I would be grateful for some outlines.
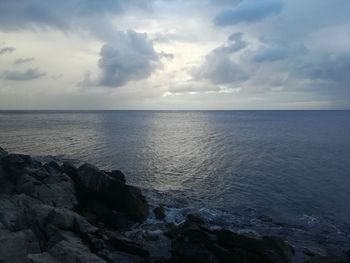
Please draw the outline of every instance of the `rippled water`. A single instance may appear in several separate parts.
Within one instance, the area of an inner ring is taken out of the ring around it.
[[[37,155],[56,155],[90,162],[102,168],[119,169],[126,173],[128,182],[142,187],[168,193],[173,198],[181,200],[188,205],[196,205],[233,211],[243,207],[256,209],[271,217],[286,221],[295,222],[307,218],[325,218],[335,222],[348,223],[350,216],[350,111],[258,111],[188,112],[112,111],[110,112],[0,112],[0,145],[9,151]]]

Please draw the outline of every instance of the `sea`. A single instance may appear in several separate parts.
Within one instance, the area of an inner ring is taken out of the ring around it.
[[[350,247],[350,111],[0,111],[0,146],[10,152],[29,154],[41,159],[50,158],[59,161],[69,160],[78,163],[89,162],[102,169],[120,169],[126,176],[128,183],[142,188],[150,203],[164,205],[173,221],[181,221],[184,211],[195,211],[216,225],[220,225],[253,235],[273,235],[280,236],[309,250],[315,250],[321,253],[335,253]]]

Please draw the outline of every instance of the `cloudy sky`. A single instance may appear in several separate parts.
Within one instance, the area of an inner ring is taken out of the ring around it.
[[[127,0],[45,0],[0,0],[0,109],[350,109],[350,0]]]

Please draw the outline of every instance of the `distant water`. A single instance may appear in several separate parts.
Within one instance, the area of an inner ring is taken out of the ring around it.
[[[221,111],[217,112],[203,111],[176,112],[130,111],[104,111],[102,112],[0,112],[0,145],[9,151],[43,156],[48,155],[57,155],[61,157],[86,161],[107,169],[121,169],[127,176],[128,182],[148,189],[154,189],[161,193],[167,193],[175,199],[181,200],[190,205],[234,211],[245,208],[251,208],[273,218],[286,222],[296,223],[306,218],[310,220],[327,220],[341,224],[350,223],[350,111]]]

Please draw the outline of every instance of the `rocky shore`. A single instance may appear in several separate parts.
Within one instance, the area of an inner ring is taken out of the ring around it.
[[[78,167],[68,163],[59,163],[52,161],[43,163],[27,155],[11,154],[0,148],[0,262],[29,262],[33,263],[74,262],[147,262],[172,263],[189,262],[193,263],[242,262],[282,263],[295,262],[346,262],[346,256],[338,258],[317,255],[310,253],[302,258],[296,258],[293,247],[286,242],[274,237],[255,238],[237,234],[228,230],[209,226],[199,217],[193,214],[187,215],[187,220],[179,224],[166,224],[157,231],[142,230],[140,235],[132,235],[132,230],[141,225],[151,214],[161,222],[166,216],[164,209],[160,206],[152,210],[139,188],[126,184],[125,177],[121,171],[103,171],[89,164],[84,164]]]

